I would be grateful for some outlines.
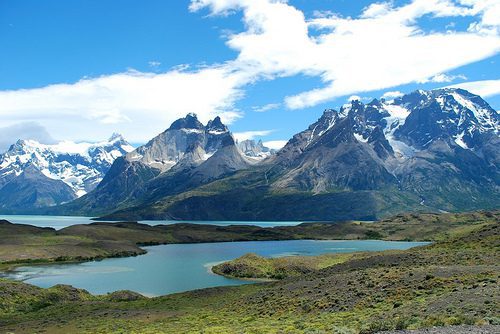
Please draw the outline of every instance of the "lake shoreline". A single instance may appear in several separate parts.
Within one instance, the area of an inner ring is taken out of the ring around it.
[[[413,238],[377,232],[374,228],[375,224],[355,222],[321,223],[305,223],[294,226],[261,227],[256,225],[215,225],[180,223],[169,225],[158,225],[152,226],[135,222],[104,223],[100,222],[74,225],[58,230],[25,224],[14,224],[0,219],[0,232],[8,238],[0,241],[0,268],[9,268],[40,263],[44,264],[93,261],[108,258],[140,255],[145,253],[143,247],[148,246],[170,244],[189,244],[248,241],[318,240],[375,240],[398,241],[430,241],[425,237]]]
[[[62,266],[76,264],[74,265],[96,262],[100,262],[111,259],[132,258],[141,256],[145,256],[149,253],[147,249],[141,248],[142,252],[138,254],[120,255],[93,258],[77,260],[73,259],[63,260],[38,260],[33,262],[27,261],[4,264],[0,265],[0,279],[5,279],[17,281],[26,281],[27,279],[18,280],[11,277],[16,274],[16,269],[24,267],[31,268],[51,266]],[[142,245],[141,247],[155,247],[174,245],[180,245],[187,246],[191,245],[245,243],[262,242],[266,243],[281,242],[311,241],[312,242],[336,242],[353,241],[394,242],[404,244],[410,243],[406,241],[377,240],[375,239],[365,240],[359,240],[337,239],[332,240],[320,239],[293,239],[291,240],[276,240],[254,241],[232,241],[218,242],[214,241],[210,242],[182,243],[174,243],[152,244]],[[218,261],[207,266],[207,270],[213,275],[223,277],[235,281],[242,281],[254,283],[265,283],[278,281],[278,279],[264,278],[257,277],[253,278],[231,276],[216,272],[212,269],[217,265],[227,261]],[[360,250],[353,253],[370,252],[376,252],[376,250],[370,251]],[[427,244],[418,244],[409,248],[426,246]],[[282,257],[294,257],[298,255],[287,255]],[[313,258],[315,255],[302,255]],[[324,253],[335,253],[330,251]],[[349,254],[353,252],[342,253]],[[95,294],[96,296],[103,294]],[[155,295],[159,297],[163,295]],[[5,265],[8,267],[1,267]],[[396,248],[392,250],[398,250]]]
[[[149,254],[146,247],[164,245],[205,245],[220,243],[263,241],[275,242],[282,241],[304,241],[311,240],[325,242],[336,240],[347,241],[351,240],[404,241],[433,241],[446,240],[449,236],[449,231],[463,229],[468,223],[477,224],[480,218],[486,221],[498,219],[498,212],[481,212],[458,214],[421,214],[417,216],[413,214],[401,215],[375,223],[343,222],[333,224],[317,223],[309,223],[296,226],[265,228],[250,225],[234,226],[203,225],[182,223],[170,225],[151,226],[134,222],[79,224],[58,231],[27,225],[12,224],[6,221],[0,222],[0,234],[6,236],[0,242],[0,269],[5,274],[10,274],[20,267],[36,267],[90,263],[107,259],[129,258]],[[236,277],[224,274],[225,278],[241,280],[246,277]],[[418,228],[418,237],[413,236]],[[330,250],[322,253],[332,253]],[[237,254],[234,258],[244,254]]]
[[[14,224],[0,220],[0,233],[5,237],[0,242],[0,268],[9,268],[42,262],[44,264],[78,262],[84,262],[103,259],[144,254],[144,246],[168,244],[190,244],[241,241],[315,240],[376,240],[399,241],[437,241],[443,233],[453,228],[461,226],[468,221],[472,223],[482,218],[495,219],[499,211],[453,214],[404,214],[376,222],[365,223],[354,221],[331,223],[304,223],[299,225],[289,226],[262,227],[250,224],[246,225],[219,225],[180,223],[169,225],[159,225],[153,226],[135,222],[104,223],[100,222],[73,225],[59,230],[50,229],[28,225]],[[82,217],[75,217],[79,222]]]
[[[498,255],[495,247],[498,243],[499,229],[497,217],[493,220],[466,224],[448,231],[445,238],[430,245],[403,250],[367,252],[360,257],[352,257],[341,263],[302,275],[291,277],[274,282],[189,289],[180,293],[154,294],[161,297],[145,298],[116,285],[118,292],[107,294],[94,294],[66,285],[43,288],[21,282],[0,279],[0,291],[8,291],[0,303],[5,313],[0,313],[0,328],[7,332],[18,330],[22,327],[26,333],[42,327],[49,332],[112,332],[116,331],[185,332],[200,332],[206,329],[208,318],[215,332],[236,332],[244,323],[251,333],[269,332],[279,324],[280,328],[293,328],[302,331],[329,330],[324,323],[354,332],[367,328],[376,331],[404,328],[414,329],[463,324],[487,324],[498,317],[497,303],[490,298],[498,293]],[[171,253],[173,257],[184,256],[174,265],[180,268],[189,265],[185,260],[195,254],[218,254],[217,258],[232,258],[202,244],[192,245],[180,245]],[[200,270],[207,274],[207,264],[214,265],[216,261],[205,258],[199,262]],[[163,261],[165,253],[156,248],[151,248],[147,256],[155,256]],[[463,300],[474,312],[463,313]],[[432,302],[432,307],[421,307],[421,300]],[[315,246],[326,248],[336,246],[314,242]],[[94,280],[92,273],[85,270],[83,274]],[[141,269],[141,279],[149,278]],[[281,248],[272,253],[286,254]],[[242,251],[241,243],[233,248]],[[297,328],[297,317],[303,320]],[[190,278],[183,273],[177,277]],[[161,278],[162,285],[170,284]],[[259,242],[253,249],[261,249]],[[111,264],[118,267],[125,262]],[[148,268],[159,268],[154,263]]]
[[[148,251],[141,247],[152,247],[168,245],[188,245],[207,244],[224,243],[247,242],[255,242],[296,241],[374,241],[385,241],[406,243],[407,242],[426,242],[431,243],[431,241],[417,241],[409,240],[405,241],[388,239],[384,240],[376,239],[291,239],[287,240],[279,239],[270,239],[266,240],[246,240],[224,241],[208,241],[188,243],[178,242],[180,243],[168,243],[146,244],[137,244],[144,252],[122,255],[113,255],[81,259],[73,259],[63,260],[51,259],[23,260],[12,262],[8,262],[0,263],[0,278],[2,277],[1,273],[9,273],[20,267],[27,266],[31,267],[36,266],[57,265],[76,264],[107,260],[108,259],[112,259],[134,257],[146,255]],[[235,277],[222,275],[226,277],[236,279]],[[421,247],[419,244],[414,247]],[[285,255],[288,256],[296,256],[294,255]],[[213,273],[220,276],[221,274]],[[242,278],[236,278],[239,279],[244,279]],[[275,281],[271,279],[270,281]]]
[[[237,332],[243,323],[251,333],[264,333],[276,328],[290,328],[302,333],[328,329],[325,324],[356,332],[367,329],[373,332],[398,328],[417,328],[474,323],[487,324],[498,317],[498,305],[490,298],[498,293],[498,259],[499,213],[480,213],[440,217],[420,215],[409,221],[402,221],[405,217],[377,223],[379,232],[392,231],[384,237],[408,238],[415,230],[435,240],[431,245],[406,249],[372,248],[374,241],[351,241],[359,246],[350,245],[344,240],[338,242],[294,240],[289,242],[200,243],[145,247],[147,254],[139,258],[108,259],[91,264],[69,265],[66,269],[28,270],[27,275],[47,275],[48,280],[20,281],[0,279],[0,331],[27,333],[42,328],[49,332],[142,332],[203,332],[209,319],[214,332]],[[12,244],[30,240],[40,246],[63,241],[70,246],[75,239],[89,247],[94,242],[109,252],[115,244],[110,238],[127,238],[134,241],[150,239],[159,232],[138,225],[116,224],[102,231],[102,226],[80,226],[72,229],[77,235],[47,233],[41,229],[16,231],[15,226],[0,223],[0,235],[4,236],[0,249],[0,256]],[[258,268],[271,268],[271,275],[281,269],[294,272],[297,263],[312,263],[312,271],[272,282],[238,281],[208,273],[207,269],[224,259],[235,259],[247,252],[258,253],[261,257],[249,263]],[[313,256],[288,257],[294,260],[285,267],[276,256],[290,253],[312,255],[321,254],[331,250],[361,249],[361,245],[375,251],[338,255],[343,259],[336,263],[320,261]],[[185,233],[167,235],[182,240],[193,233],[192,227],[183,225]],[[30,233],[29,238],[22,234],[5,236],[5,225],[12,231]],[[196,237],[207,237],[207,229],[198,227]],[[422,307],[421,300],[432,302],[432,307]],[[99,292],[99,286],[106,288],[107,284],[112,292]],[[463,300],[473,312],[463,312]],[[179,284],[173,291],[171,284]],[[193,262],[193,255],[200,257]],[[303,320],[297,325],[297,317]],[[344,230],[353,226],[348,223]],[[300,244],[302,251],[295,249]],[[70,278],[75,273],[76,281]]]
[[[9,273],[6,278],[23,281],[45,288],[60,284],[69,285],[84,289],[95,295],[101,295],[120,290],[129,290],[148,296],[158,296],[210,287],[271,282],[275,280],[256,278],[230,277],[213,271],[213,266],[231,259],[236,258],[248,252],[257,252],[268,257],[290,257],[290,253],[301,254],[306,257],[339,251],[340,243],[345,244],[345,240],[330,241],[300,240],[264,242],[236,242],[163,245],[146,247],[144,257],[127,257],[80,263],[76,262],[39,263],[35,266],[25,265]],[[348,246],[361,252],[388,250],[401,250],[422,245],[422,243],[395,242],[372,240],[355,240]]]

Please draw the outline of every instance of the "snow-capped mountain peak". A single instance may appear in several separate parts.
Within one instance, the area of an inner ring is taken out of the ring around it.
[[[493,109],[479,97],[460,89],[443,89],[441,94],[436,98],[443,109],[454,113],[461,116],[459,126],[466,121],[472,121],[479,131],[482,132],[492,131],[498,134],[500,123],[500,118],[498,112]]]
[[[352,137],[364,145],[369,145],[384,149],[377,149],[381,158],[385,159],[391,156],[397,159],[407,159],[411,158],[437,141],[444,141],[463,149],[474,150],[492,134],[498,136],[500,132],[500,120],[499,113],[493,109],[480,97],[460,89],[438,89],[429,91],[418,90],[391,100],[375,99],[366,104],[356,100],[342,106],[339,111],[331,110],[326,110],[318,121],[311,125],[308,129],[297,135],[289,143],[281,152],[301,152],[312,147],[320,141],[324,143],[329,142],[321,139],[331,131],[336,131],[339,135],[342,128],[352,132]],[[329,138],[338,138],[338,136],[329,136]],[[349,140],[347,135],[344,140]]]
[[[189,113],[184,117],[173,122],[169,128],[145,144],[125,156],[128,161],[139,161],[144,164],[164,172],[169,170],[178,164],[181,167],[198,165],[207,160],[217,151],[227,143],[234,143],[234,139],[228,129],[222,122],[219,116],[208,122],[206,126],[202,124],[194,113]]]
[[[462,89],[447,88],[428,91],[419,90],[390,101],[382,101],[379,111],[385,114],[383,127],[385,136],[397,155],[404,158],[411,157],[417,152],[439,139],[450,140],[463,149],[474,149],[484,134],[499,134],[500,126],[500,118],[498,112],[493,109],[480,97]]]
[[[9,150],[0,156],[0,188],[22,173],[28,168],[35,168],[48,178],[56,180],[60,180],[69,185],[77,196],[81,196],[95,188],[116,158],[130,152],[133,148],[121,135],[113,134],[109,141],[95,143],[64,141],[54,144],[43,144],[33,140],[19,140],[9,148]]]
[[[110,137],[108,140],[108,142],[112,142],[120,140],[125,140],[124,138],[120,133],[114,132]]]
[[[461,89],[447,88],[429,91],[425,94],[420,94],[421,99],[409,98],[413,93],[394,101],[410,110],[410,114],[402,127],[394,135],[406,138],[407,142],[418,148],[425,147],[437,139],[449,139],[459,146],[465,149],[475,149],[484,134],[498,135],[500,128],[500,114],[493,109],[480,97]]]

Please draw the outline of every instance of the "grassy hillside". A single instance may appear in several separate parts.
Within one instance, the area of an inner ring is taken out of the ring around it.
[[[52,261],[56,262],[63,261],[81,261],[99,258],[125,256],[131,256],[146,253],[133,242],[126,240],[113,240],[108,238],[103,240],[88,237],[81,234],[66,235],[51,228],[42,228],[18,224],[13,224],[6,221],[0,221],[0,269],[4,269],[16,264],[33,263]]]
[[[167,197],[153,203],[148,203],[121,210],[105,215],[102,219],[120,220],[141,219],[208,220],[265,221],[316,220],[331,221],[352,220],[374,220],[401,212],[416,211],[431,211],[435,208],[421,207],[419,197],[410,193],[389,189],[382,191],[344,191],[316,194],[309,192],[282,192],[270,191],[266,185],[251,188],[239,187],[218,193],[209,187],[203,187],[177,195]],[[220,185],[214,185],[216,190]]]
[[[300,275],[273,282],[233,287],[206,289],[149,299],[129,292],[120,292],[105,296],[92,296],[80,290],[59,286],[49,289],[41,289],[20,282],[0,281],[0,332],[29,333],[45,331],[51,333],[290,333],[371,333],[383,330],[465,324],[500,324],[499,302],[500,225],[497,220],[456,228],[449,236],[434,244],[404,251],[374,252],[368,256],[348,258],[341,263]]]

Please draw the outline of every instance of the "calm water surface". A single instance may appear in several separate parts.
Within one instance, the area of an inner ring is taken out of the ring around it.
[[[27,224],[42,227],[51,227],[57,229],[61,229],[72,225],[81,224],[87,224],[92,223],[91,217],[69,216],[52,216],[30,215],[0,215],[0,219],[4,219],[17,224]],[[236,221],[183,221],[183,223],[204,224],[223,225],[221,226],[248,224],[264,227],[279,226],[288,226],[300,224],[302,222],[252,222],[244,221],[246,222]],[[180,221],[164,220],[145,220],[139,222],[150,225],[157,225],[161,224],[168,225],[178,223]]]
[[[236,258],[246,253],[251,252],[266,256],[277,257],[291,255],[315,255],[326,253],[362,251],[373,251],[391,249],[405,249],[415,246],[426,244],[419,242],[357,241],[322,241],[301,240],[291,241],[243,242],[167,245],[146,247],[148,254],[136,257],[109,259],[78,264],[53,265],[21,267],[7,276],[11,278],[24,281],[42,287],[48,287],[58,284],[66,284],[85,289],[95,294],[101,294],[125,289],[135,291],[148,296],[154,296],[202,288],[227,285],[237,285],[250,283],[248,281],[232,280],[210,273],[210,266],[216,263]]]

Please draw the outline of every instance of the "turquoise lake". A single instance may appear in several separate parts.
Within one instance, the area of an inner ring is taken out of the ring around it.
[[[155,296],[190,290],[217,286],[246,284],[251,282],[229,279],[210,273],[210,266],[216,263],[236,258],[246,253],[251,252],[261,255],[275,257],[291,255],[314,255],[326,253],[385,250],[390,249],[402,249],[425,244],[416,242],[393,242],[369,240],[359,241],[329,241],[295,240],[292,241],[242,242],[168,245],[145,247],[148,253],[137,257],[109,259],[78,264],[20,267],[7,276],[11,278],[24,281],[42,287],[48,287],[58,284],[68,284],[79,288],[83,288],[94,294],[102,294],[119,290],[132,290],[148,296]]]
[[[225,278],[211,273],[210,267],[214,264],[233,259],[250,252],[269,257],[277,257],[295,255],[316,255],[326,253],[333,253],[363,251],[377,251],[391,249],[403,249],[428,244],[424,242],[397,242],[370,240],[335,241],[295,240],[291,241],[272,241],[184,244],[178,244],[144,247],[149,253],[136,257],[107,259],[77,264],[44,265],[20,267],[4,276],[42,287],[50,287],[57,284],[66,284],[85,289],[94,294],[101,294],[121,290],[132,290],[148,296],[155,296],[203,288],[219,286],[248,284],[253,282]],[[31,216],[11,216],[1,215],[0,219],[6,219],[14,223],[20,223],[46,227],[53,227],[57,229],[76,224],[83,224],[91,222],[89,217]],[[300,222],[190,222],[216,225],[247,224],[263,226],[292,225]],[[144,221],[152,225],[177,223],[174,221]]]

